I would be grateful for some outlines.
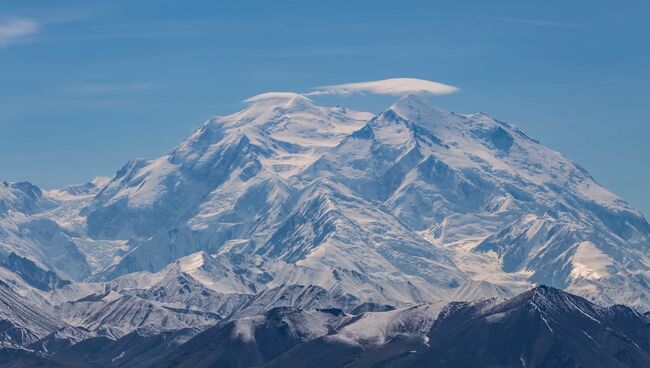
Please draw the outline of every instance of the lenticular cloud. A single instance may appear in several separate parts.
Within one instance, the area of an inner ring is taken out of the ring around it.
[[[414,93],[419,93],[437,95],[444,95],[457,92],[461,89],[457,87],[433,81],[413,78],[392,78],[382,80],[341,84],[318,87],[315,91],[309,93],[306,95],[339,95],[362,94],[383,94],[399,96]]]

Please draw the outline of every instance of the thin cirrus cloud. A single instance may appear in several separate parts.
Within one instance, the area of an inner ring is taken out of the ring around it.
[[[0,49],[18,41],[24,37],[38,32],[40,28],[39,22],[27,19],[12,19],[4,22],[0,22]]]
[[[90,83],[70,85],[64,87],[65,91],[79,94],[98,95],[122,93],[146,91],[159,89],[165,86],[161,83],[149,82],[134,82],[132,83]]]
[[[500,22],[511,23],[516,23],[525,25],[536,26],[548,27],[571,28],[586,28],[585,26],[578,24],[573,23],[552,21],[539,19],[521,18],[495,17],[488,17],[487,19],[494,21]]]
[[[455,93],[461,90],[457,87],[439,82],[413,78],[392,78],[382,80],[340,84],[318,87],[314,91],[304,94],[308,96],[333,95],[340,95],[345,96],[355,94],[378,94],[399,96],[414,93],[437,95],[445,95]]]

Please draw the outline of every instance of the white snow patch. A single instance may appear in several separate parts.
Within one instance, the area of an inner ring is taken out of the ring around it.
[[[592,243],[586,240],[578,245],[572,262],[573,268],[570,275],[573,279],[577,279],[582,278],[592,280],[598,280],[608,275],[607,266],[613,264],[611,258],[601,251]]]
[[[506,313],[496,313],[485,317],[485,320],[489,323],[494,323],[498,322],[504,318],[506,317]]]
[[[204,262],[205,253],[201,252],[196,253],[192,254],[183,258],[179,262],[180,268],[182,272],[190,272],[195,270],[203,266]]]
[[[254,334],[254,328],[257,322],[255,317],[251,318],[245,318],[234,321],[235,326],[233,330],[233,337],[247,343],[251,343],[255,341]]]
[[[120,359],[124,357],[125,353],[125,351],[122,351],[120,354],[115,357],[111,359],[111,362],[115,362],[115,361]]]

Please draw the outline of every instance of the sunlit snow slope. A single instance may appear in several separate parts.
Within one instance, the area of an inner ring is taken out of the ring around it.
[[[57,300],[69,321],[84,321],[86,327],[96,328],[106,316],[137,304],[177,327],[219,319],[231,313],[256,314],[275,306],[322,308],[335,306],[348,311],[367,302],[398,307],[444,300],[508,296],[540,283],[568,290],[603,304],[622,303],[650,310],[650,226],[641,213],[597,183],[584,169],[525,134],[518,128],[483,114],[462,115],[442,110],[417,95],[406,96],[376,116],[339,107],[320,107],[308,98],[294,93],[269,93],[249,98],[243,111],[211,119],[167,155],[155,159],[130,161],[111,178],[48,192],[27,183],[0,183],[0,254],[3,274],[11,275],[14,284],[35,290],[23,293]],[[75,298],[91,297],[82,307],[74,307]],[[130,329],[121,322],[114,322],[124,334]],[[190,314],[177,308],[194,308]]]

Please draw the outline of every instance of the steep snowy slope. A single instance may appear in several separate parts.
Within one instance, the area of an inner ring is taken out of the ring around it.
[[[27,299],[23,298],[6,283],[0,281],[0,345],[13,345],[17,346],[29,344],[45,336],[64,325],[62,321],[53,316],[50,312],[35,306]]]
[[[62,278],[70,278],[76,280],[80,280],[90,275],[91,270],[85,258],[67,232],[52,219],[40,216],[40,214],[57,207],[58,203],[49,197],[37,187],[27,182],[12,183],[2,182],[0,186],[0,257],[6,267],[20,267],[25,266],[25,262],[19,262],[22,258],[33,264],[29,266],[42,272],[50,271],[58,273]]]
[[[128,163],[97,195],[84,214],[88,216],[88,228],[91,236],[114,239],[128,239],[133,248],[120,262],[102,274],[102,278],[111,278],[134,271],[157,271],[178,258],[197,251],[212,253],[255,253],[320,270],[330,270],[331,283],[301,282],[302,286],[314,285],[344,297],[388,304],[418,303],[439,298],[437,288],[449,288],[464,282],[464,278],[445,249],[435,247],[405,226],[387,210],[356,196],[346,187],[325,180],[306,183],[299,177],[303,171],[348,134],[359,128],[369,116],[341,108],[321,108],[300,95],[257,96],[249,101],[249,107],[241,112],[227,117],[213,119],[167,156],[152,161]]]
[[[439,110],[417,96],[407,96],[350,136],[306,170],[303,178],[307,181],[325,178],[349,187],[356,195],[382,204],[414,231],[420,231],[432,244],[455,248],[464,242],[463,250],[468,250],[467,241],[474,241],[473,252],[495,252],[505,273],[526,275],[531,282],[549,284],[564,288],[587,284],[582,290],[592,289],[592,296],[602,292],[601,301],[617,301],[647,307],[650,295],[647,287],[649,279],[650,226],[640,213],[600,186],[580,167],[530,138],[513,126],[483,115],[459,115]],[[589,259],[592,264],[587,266],[579,261],[579,250],[588,244],[601,256]],[[469,272],[476,269],[474,265],[457,263],[460,269]],[[625,287],[629,293],[613,292],[616,285]],[[578,271],[596,267],[600,272]]]
[[[396,307],[453,299],[474,300],[489,296],[507,296],[539,283],[552,285],[606,304],[623,303],[650,310],[650,225],[639,212],[595,182],[584,169],[533,139],[514,126],[482,114],[458,115],[435,107],[419,96],[406,96],[377,116],[337,107],[321,107],[305,97],[294,93],[271,93],[249,98],[243,111],[210,120],[166,156],[150,160],[131,160],[110,179],[103,178],[59,190],[43,191],[28,183],[2,183],[0,192],[0,271],[31,287],[23,294],[48,299],[60,307],[66,302],[66,317],[96,329],[106,320],[128,332],[135,324],[105,317],[107,313],[137,306],[182,326],[192,319],[177,310],[189,310],[209,319],[256,314],[278,306],[310,308],[338,307],[348,312],[365,304]],[[98,298],[86,310],[69,306],[92,294]],[[133,320],[148,323],[136,311]]]
[[[107,328],[111,331],[108,334],[114,337],[121,337],[141,327],[147,327],[163,331],[174,330],[191,327],[196,328],[206,328],[219,320],[213,314],[197,312],[184,308],[180,309],[169,308],[147,301],[136,296],[108,294],[109,295],[93,295],[77,301],[67,302],[58,307],[56,311],[65,321],[74,326],[81,327],[94,332],[100,332]]]
[[[450,299],[454,301],[473,301],[482,300],[488,298],[505,298],[514,296],[513,291],[502,286],[493,284],[484,280],[480,281],[472,280],[462,285],[454,291]]]
[[[434,299],[436,294],[429,285],[441,288],[453,287],[462,282],[463,276],[457,269],[445,249],[433,246],[411,231],[385,209],[356,196],[350,189],[324,179],[316,181],[303,190],[290,216],[264,246],[259,249],[258,253],[317,268],[324,267],[337,270],[337,277],[345,280],[342,287],[354,286],[365,290],[359,295],[384,291],[398,300],[417,302]]]
[[[108,182],[108,178],[95,178],[91,182],[71,186],[58,190],[45,191],[28,182],[8,183],[0,183],[0,261],[4,267],[20,274],[28,281],[33,280],[39,288],[64,285],[69,280],[81,281],[92,274],[118,261],[121,255],[129,249],[125,240],[110,241],[91,239],[86,232],[86,219],[81,213],[82,209],[90,204],[97,192]]]
[[[361,126],[369,115],[340,108],[326,108],[315,106],[306,98],[293,94],[260,95],[248,100],[249,106],[241,112],[229,116],[212,119],[168,155],[152,161],[132,161],[119,171],[84,212],[88,217],[88,230],[94,238],[129,239],[138,245],[109,275],[115,276],[138,270],[156,271],[182,256],[201,250],[215,252],[227,242],[236,239],[247,239],[254,245],[263,242],[287,213],[288,202],[293,190],[288,181],[294,175],[319,157],[323,150],[338,143],[343,136]]]
[[[342,324],[329,338],[366,346],[381,346],[394,339],[411,339],[418,340],[422,343],[426,343],[425,336],[430,329],[440,312],[447,303],[437,302],[389,311],[363,313]]]

